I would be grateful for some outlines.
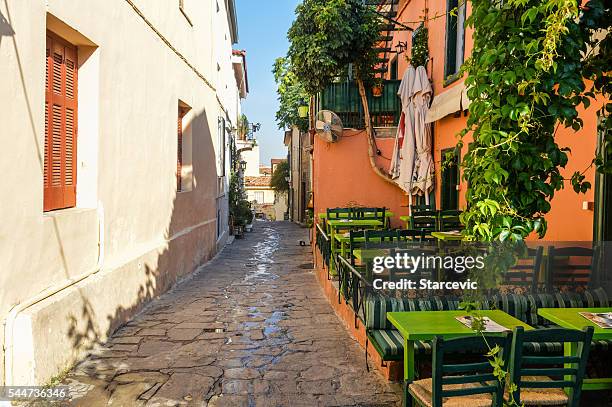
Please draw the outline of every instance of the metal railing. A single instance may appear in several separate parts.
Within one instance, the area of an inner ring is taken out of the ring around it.
[[[315,100],[315,114],[322,110],[330,110],[336,113],[341,119],[345,128],[350,128],[363,129],[365,125],[363,109],[357,85],[354,81],[346,81],[330,84],[326,89],[318,94]],[[401,80],[386,80],[382,82],[382,95],[374,97],[372,88],[366,88],[369,108],[373,126],[378,127],[393,127],[398,125],[401,112],[401,103],[397,94]]]
[[[338,255],[339,289],[338,298],[338,302],[341,303],[341,295],[344,297],[345,301],[352,309],[355,315],[355,326],[357,329],[357,320],[365,321],[365,300],[372,291],[372,283],[365,277],[342,256]]]
[[[330,272],[331,248],[331,243],[330,239],[322,228],[317,222],[315,232],[315,247],[317,247],[322,257],[323,262],[327,270],[328,276],[328,280],[331,279]]]

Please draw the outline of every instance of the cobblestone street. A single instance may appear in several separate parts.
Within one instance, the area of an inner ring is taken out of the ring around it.
[[[299,240],[308,241],[307,230],[287,222],[256,222],[253,232],[227,246],[221,254],[194,275],[149,305],[134,319],[116,333],[107,344],[75,367],[64,380],[76,395],[73,404],[81,406],[190,405],[231,406],[390,406],[399,403],[398,387],[389,385],[373,368],[369,373],[365,370],[364,351],[349,336],[327,302],[312,271],[311,248],[299,246]]]

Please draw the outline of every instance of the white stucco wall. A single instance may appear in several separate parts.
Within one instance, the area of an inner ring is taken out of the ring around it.
[[[259,170],[260,164],[260,153],[259,146],[255,145],[251,150],[243,151],[241,154],[241,159],[247,162],[246,167],[244,174],[246,176],[259,176],[260,174]]]
[[[148,301],[215,254],[224,241],[217,233],[217,207],[222,208],[221,228],[227,228],[227,179],[218,179],[217,157],[224,148],[219,145],[218,117],[224,114],[233,126],[240,109],[231,62],[231,43],[224,1],[205,1],[185,0],[188,22],[175,1],[151,0],[88,0],[86,8],[79,0],[9,0],[0,4],[0,136],[3,146],[0,162],[0,187],[4,192],[0,198],[0,319],[4,320],[11,309],[54,287],[62,287],[69,279],[95,272],[101,246],[102,269],[78,284],[23,310],[16,320],[13,352],[24,358],[12,367],[14,384],[42,383],[81,356],[93,339],[102,340]],[[79,75],[77,175],[77,207],[43,214],[42,162],[44,139],[45,32],[47,28],[79,46]],[[191,191],[176,193],[177,105],[179,100],[191,107],[185,131],[190,133],[191,169]],[[100,247],[98,226],[104,214]],[[70,329],[86,338],[77,340]],[[229,156],[225,171],[229,176]]]
[[[264,204],[271,204],[275,202],[275,197],[274,192],[271,188],[261,187],[246,187],[247,197],[248,202],[253,202],[256,200],[257,192],[263,193],[263,198],[264,198],[263,202],[258,200],[257,203]]]

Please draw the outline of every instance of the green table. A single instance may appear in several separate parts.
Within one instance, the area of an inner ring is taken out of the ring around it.
[[[459,241],[464,240],[464,235],[460,233],[452,232],[445,232],[440,231],[436,232],[431,232],[431,236],[432,236],[439,240],[444,241]]]
[[[390,218],[394,217],[394,213],[390,211],[385,211],[385,226],[388,227],[390,222]],[[324,222],[327,220],[327,214],[326,212],[324,213],[320,213],[318,214],[318,218]],[[338,218],[335,219],[339,219],[346,218],[350,215],[347,213],[340,213]],[[366,212],[367,215],[372,215],[375,213],[371,212]]]
[[[390,249],[380,248],[361,248],[353,250],[353,256],[362,263],[365,263],[372,260],[376,257],[382,256],[386,256],[390,254]]]
[[[562,327],[572,329],[581,330],[585,327],[590,326],[594,326],[593,340],[612,340],[612,329],[606,329],[600,327],[579,314],[581,312],[612,312],[612,307],[605,307],[603,308],[542,308],[538,309],[538,315]],[[612,389],[612,378],[584,378],[582,390],[597,390]],[[564,343],[564,349],[565,355],[570,355],[575,353],[576,343]]]
[[[349,230],[356,228],[374,228],[383,226],[383,222],[378,220],[370,219],[332,219],[327,221],[327,225],[329,226],[330,230],[331,252],[332,260],[330,263],[330,272],[334,272],[334,265],[336,250],[336,241],[335,236],[338,231],[346,229]]]
[[[414,340],[432,340],[437,336],[448,338],[477,335],[479,334],[454,318],[469,315],[464,311],[411,311],[409,312],[390,312],[386,313],[387,318],[403,336],[404,340],[404,402],[406,402],[407,383],[414,381],[415,372]],[[500,310],[479,310],[480,315],[487,317],[510,330],[517,326],[522,326],[527,330],[534,329],[528,325]]]
[[[335,234],[334,238],[340,245],[340,255],[346,258],[348,246],[350,245],[350,236],[345,234]],[[353,240],[356,242],[362,243],[365,242],[365,237],[358,237]],[[372,239],[372,240],[380,242],[380,238],[376,238],[378,239]]]

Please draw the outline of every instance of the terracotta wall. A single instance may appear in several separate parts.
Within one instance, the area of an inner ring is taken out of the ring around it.
[[[402,226],[398,216],[408,214],[407,198],[398,187],[386,182],[376,175],[370,165],[368,154],[368,145],[365,131],[359,130],[345,130],[344,135],[337,143],[328,143],[315,136],[315,141],[313,159],[313,184],[315,213],[325,212],[326,208],[343,207],[350,205],[386,207],[396,214],[391,224],[396,227]],[[382,138],[377,140],[377,144],[382,153],[378,160],[378,166],[388,168],[390,162],[382,157],[390,157],[392,153],[394,138]]]
[[[353,130],[347,130],[343,139],[338,143],[330,145],[317,139],[315,143],[314,162],[314,187],[316,212],[324,211],[326,207],[345,206],[351,202],[363,205],[383,205],[389,207],[397,214],[407,214],[407,197],[397,188],[384,182],[373,173],[367,158],[367,141],[364,134]],[[436,95],[463,83],[461,79],[444,86],[445,39],[446,25],[446,1],[406,0],[400,2],[398,20],[409,27],[417,28],[416,21],[422,20],[427,7],[430,61],[427,70]],[[547,216],[549,224],[546,240],[591,240],[593,236],[593,209],[582,209],[584,202],[594,202],[595,171],[591,168],[585,173],[593,188],[585,194],[576,194],[568,181],[564,190],[557,192],[552,204],[552,210]],[[570,129],[559,128],[557,138],[559,145],[571,147],[569,162],[563,173],[568,180],[574,171],[582,171],[590,166],[596,146],[596,111],[602,104],[594,103],[588,111],[581,112],[585,127],[577,133]],[[460,113],[443,118],[434,124],[434,158],[436,174],[436,203],[440,200],[440,175],[441,151],[456,145],[458,133],[465,127],[467,118]],[[407,57],[410,53],[412,33],[408,31],[398,31],[394,33],[393,49],[400,41],[408,43],[408,52],[398,55],[398,75],[400,80],[408,65]],[[384,157],[391,157],[394,139],[381,139],[378,143]],[[467,28],[464,50],[466,59],[472,51],[471,29]],[[466,185],[463,181],[460,187],[460,207],[465,209],[465,197]],[[465,156],[470,139],[468,135],[460,158]],[[390,161],[379,159],[380,165],[387,168]],[[393,225],[400,226],[397,215]],[[468,2],[468,16],[471,7]]]

